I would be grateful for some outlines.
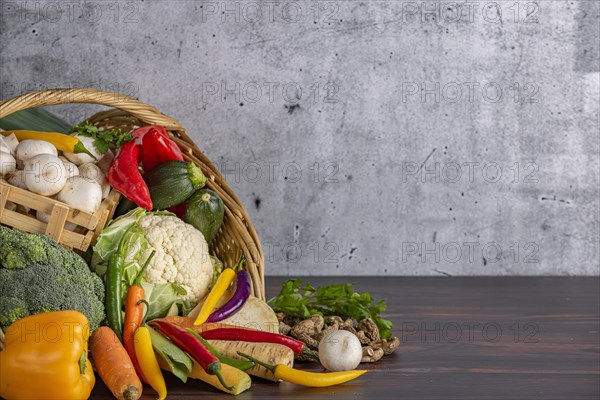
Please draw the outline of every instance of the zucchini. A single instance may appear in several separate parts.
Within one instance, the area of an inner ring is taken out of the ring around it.
[[[164,210],[180,204],[184,202],[197,190],[205,185],[207,179],[200,169],[194,163],[176,160],[172,160],[160,164],[144,174],[144,179],[148,187],[153,204],[154,210]]]
[[[187,209],[184,217],[184,221],[192,225],[202,233],[209,244],[216,235],[223,221],[224,213],[224,205],[222,199],[213,191],[209,189],[202,189],[194,194],[187,203]]]

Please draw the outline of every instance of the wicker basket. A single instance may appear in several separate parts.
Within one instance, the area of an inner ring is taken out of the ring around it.
[[[199,166],[208,179],[206,186],[217,193],[225,204],[225,215],[223,225],[210,246],[211,253],[216,255],[226,265],[234,265],[242,252],[246,259],[246,267],[252,278],[254,295],[264,300],[264,259],[261,245],[257,234],[242,204],[213,164],[207,159],[189,137],[178,121],[161,113],[157,109],[129,97],[116,93],[103,92],[93,89],[58,89],[30,93],[0,102],[0,118],[24,109],[70,103],[87,103],[103,105],[114,108],[94,115],[87,120],[99,127],[128,129],[148,125],[163,125],[168,131],[172,138],[180,147],[186,160],[193,162]],[[22,231],[42,233],[49,235],[67,247],[84,250],[94,243],[96,237],[112,216],[118,202],[119,195],[115,190],[104,200],[100,209],[95,214],[88,214],[71,208],[66,204],[5,184],[0,184],[0,223]],[[50,222],[46,224],[32,216],[18,213],[5,208],[7,200],[32,209],[51,214]],[[77,223],[79,233],[64,229],[65,222]]]

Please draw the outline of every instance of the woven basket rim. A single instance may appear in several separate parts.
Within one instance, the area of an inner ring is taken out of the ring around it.
[[[222,198],[225,205],[225,221],[212,247],[221,254],[220,258],[225,263],[237,255],[233,256],[227,255],[228,259],[222,259],[222,254],[232,253],[235,247],[239,247],[246,259],[246,267],[252,278],[254,295],[265,301],[264,264],[264,256],[260,240],[244,206],[212,162],[208,159],[191,139],[178,120],[164,114],[152,106],[117,92],[107,92],[89,88],[65,88],[31,92],[0,101],[0,119],[17,111],[32,108],[74,103],[95,104],[110,107],[111,109],[99,112],[88,118],[92,123],[101,124],[102,121],[109,121],[131,118],[140,122],[142,126],[147,125],[161,125],[165,127],[182,150],[186,160],[192,161],[200,167],[208,178],[207,186],[217,192]]]

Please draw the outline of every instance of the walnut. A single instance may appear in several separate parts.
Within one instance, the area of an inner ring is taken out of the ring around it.
[[[291,335],[297,339],[302,340],[299,336],[304,335],[311,336],[318,333],[322,330],[324,324],[324,320],[322,316],[318,315],[315,315],[307,319],[296,324],[291,330]]]
[[[339,329],[344,330],[346,330],[354,334],[358,333],[357,332],[354,326],[354,322],[353,319],[349,318],[348,317],[339,327]]]
[[[370,346],[367,346],[363,347],[363,358],[362,356],[361,362],[376,362],[382,358],[384,354],[384,353],[383,349],[379,348],[380,349],[374,349]]]
[[[302,333],[295,337],[301,341],[305,343],[308,347],[314,350],[318,350],[318,348],[319,342],[307,334],[306,333]]]
[[[279,322],[283,322],[283,321],[286,316],[284,313],[280,312],[279,312],[275,314],[277,315],[276,316]]]
[[[285,323],[289,326],[292,327],[296,325],[298,323],[302,321],[302,318],[295,316],[285,315],[283,321]]]
[[[343,324],[343,322],[344,322],[342,318],[338,316],[327,316],[329,317],[325,317],[325,322],[328,324],[332,324],[337,323],[338,325],[338,326]]]
[[[356,334],[362,346],[363,345],[367,345],[371,343],[371,340],[366,336],[364,331],[362,330],[361,330],[356,333]]]
[[[320,332],[314,335],[313,334],[313,338],[319,342],[327,335],[330,333],[337,331],[339,328],[338,324],[339,323],[335,322],[334,323],[328,326]]]
[[[367,318],[360,321],[359,326],[358,324],[359,329],[364,330],[366,335],[369,339],[373,341],[377,341],[381,339],[380,333],[378,328],[371,318]]]
[[[393,353],[399,346],[400,342],[398,338],[396,337],[392,337],[392,338],[375,341],[371,342],[371,346],[376,349],[378,348],[383,350],[385,355],[388,355]]]
[[[279,333],[283,335],[288,335],[292,328],[288,325],[282,321],[280,321],[279,324]]]

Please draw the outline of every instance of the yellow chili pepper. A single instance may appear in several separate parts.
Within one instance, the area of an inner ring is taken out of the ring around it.
[[[203,304],[199,313],[193,325],[199,325],[205,322],[212,312],[220,298],[222,297],[232,282],[236,275],[234,270],[230,268],[225,268],[222,272]]]
[[[354,379],[364,374],[368,370],[356,370],[337,372],[319,373],[297,370],[289,367],[283,364],[271,365],[260,361],[242,352],[238,352],[239,355],[256,363],[271,371],[277,379],[296,384],[311,387],[326,387],[344,383]]]
[[[60,151],[72,153],[85,153],[95,158],[83,144],[80,140],[75,137],[55,132],[47,132],[24,130],[9,130],[1,133],[5,136],[12,134],[14,134],[19,141],[26,140],[41,140],[46,141],[54,145]]]
[[[134,334],[134,343],[135,353],[139,363],[142,372],[150,385],[158,394],[158,400],[164,400],[167,395],[166,385],[152,345],[150,333],[146,327],[139,327]]]
[[[70,400],[88,399],[95,383],[95,378],[91,364],[87,357],[88,351],[89,324],[87,318],[78,311],[65,310],[65,311],[50,312],[24,317],[11,324],[5,332],[5,348],[0,353],[0,397],[9,400],[39,399]]]

